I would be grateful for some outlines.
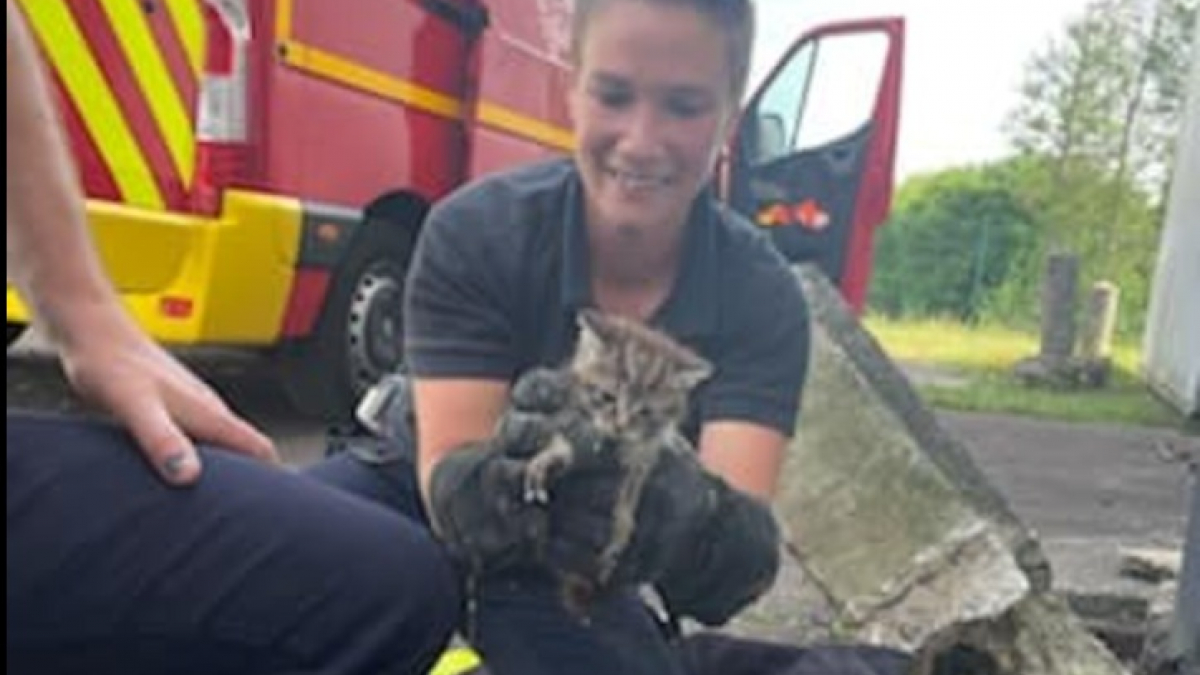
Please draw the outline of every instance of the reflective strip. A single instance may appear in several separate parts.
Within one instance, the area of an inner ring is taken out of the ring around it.
[[[280,0],[277,6],[275,32],[277,44],[284,45],[284,62],[288,65],[379,96],[400,102],[433,114],[452,119],[462,119],[464,102],[459,98],[425,87],[414,82],[372,69],[352,60],[292,39],[293,19],[293,0]],[[476,111],[477,121],[490,127],[558,149],[569,150],[574,147],[573,136],[569,129],[556,126],[506,107],[480,100]]]
[[[277,6],[275,29],[275,35],[276,43],[281,45],[290,42],[293,22],[293,9],[291,0],[280,0]]]
[[[292,67],[408,105],[433,114],[452,119],[461,119],[463,104],[461,100],[415,83],[365,66],[327,51],[292,41],[286,43],[285,62]],[[573,146],[573,137],[570,131],[496,104],[480,101],[477,110],[477,122],[557,149],[570,150]]]
[[[102,2],[101,5],[133,71],[142,95],[150,109],[159,133],[165,142],[177,173],[185,185],[190,185],[194,161],[194,138],[189,116],[183,105],[182,96],[169,72],[139,4],[131,2]]]
[[[484,124],[509,133],[528,138],[547,146],[570,151],[574,146],[573,136],[570,131],[507,108],[485,101],[480,101],[477,110],[477,120]]]
[[[439,116],[457,119],[462,117],[462,105],[460,100],[404,79],[373,69],[341,56],[313,47],[294,42],[287,42],[284,57],[287,64],[323,77],[367,91],[381,97],[397,101]]]
[[[194,73],[199,74],[203,66],[205,33],[202,13],[199,4],[200,0],[169,0],[165,3],[176,33],[184,46],[190,67]]]
[[[41,0],[19,0],[31,26],[38,37],[43,52],[55,69],[69,96],[75,101],[88,132],[112,174],[123,200],[129,204],[161,209],[164,203],[147,163],[115,99],[74,18],[64,3]]]

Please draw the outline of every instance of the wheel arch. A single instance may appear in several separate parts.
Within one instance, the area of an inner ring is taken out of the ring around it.
[[[344,419],[366,383],[401,364],[399,335],[403,320],[398,303],[409,264],[430,202],[417,193],[399,190],[382,195],[360,210],[305,205],[304,264],[318,271],[320,300],[310,297],[306,305],[311,329],[295,332],[278,349],[286,392],[301,411],[332,419]],[[379,346],[394,343],[394,350]],[[382,334],[378,326],[388,328]]]
[[[388,228],[388,234],[395,234],[404,237],[408,250],[412,251],[423,225],[425,217],[431,207],[430,201],[415,192],[404,190],[397,190],[379,196],[363,209],[362,228],[356,235],[356,239],[369,236],[367,233],[380,228]]]

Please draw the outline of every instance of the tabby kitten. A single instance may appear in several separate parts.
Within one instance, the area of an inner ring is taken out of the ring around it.
[[[577,614],[597,590],[605,588],[636,528],[635,516],[644,485],[665,447],[679,447],[679,427],[687,413],[689,393],[712,373],[712,368],[706,360],[661,332],[625,318],[586,310],[580,314],[580,335],[575,352],[565,369],[570,384],[565,403],[556,415],[558,429],[580,423],[604,441],[586,449],[571,444],[561,430],[532,458],[525,473],[525,500],[548,503],[550,482],[575,465],[604,462],[620,472],[619,491],[613,506],[611,535],[597,562],[595,578],[564,578],[565,601]],[[604,457],[580,455],[604,453]]]

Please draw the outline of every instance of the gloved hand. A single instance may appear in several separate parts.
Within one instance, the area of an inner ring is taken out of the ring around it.
[[[655,585],[670,611],[678,616],[689,616],[706,625],[713,626],[724,624],[745,607],[769,590],[777,575],[781,561],[781,531],[768,505],[727,485],[719,477],[705,474],[714,505],[711,511],[691,531],[680,537],[673,559],[665,564]]]
[[[450,452],[435,465],[430,482],[430,516],[434,530],[454,558],[478,572],[489,572],[536,560],[546,537],[549,516],[542,505],[527,502],[525,492],[525,473],[530,457],[548,444],[555,431],[555,414],[566,400],[568,382],[552,370],[535,370],[514,384],[512,407],[503,415],[494,438],[467,444]]]
[[[547,523],[545,510],[534,504],[527,503],[524,497],[524,471],[527,461],[510,457],[485,441],[454,449],[435,466],[430,483],[430,517],[434,531],[454,559],[476,572],[490,572],[535,559],[537,543],[544,540]]]
[[[645,486],[637,511],[635,532],[604,589],[644,583],[654,584],[673,614],[692,617],[707,625],[721,625],[771,587],[780,565],[780,532],[769,506],[727,485],[722,479],[705,470],[686,440],[677,438],[663,451]],[[549,505],[546,560],[552,568],[586,578],[594,578],[597,563],[612,534],[612,510],[621,473],[601,465],[592,465],[581,471],[565,473],[555,486]]]
[[[689,447],[686,454],[672,450],[663,452],[645,483],[635,514],[635,526],[630,540],[600,592],[608,588],[654,582],[659,578],[679,547],[688,545],[694,531],[705,523],[715,508],[715,494],[709,487],[708,478]],[[613,455],[601,448],[585,465],[564,473],[552,487],[545,557],[547,564],[556,570],[588,579],[597,580],[602,553],[612,540],[615,522],[613,514],[625,474]]]

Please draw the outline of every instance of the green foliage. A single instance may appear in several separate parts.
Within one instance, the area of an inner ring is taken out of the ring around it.
[[[870,306],[893,316],[950,316],[969,320],[977,318],[986,298],[1007,279],[1024,251],[1032,244],[1034,221],[1011,192],[998,179],[1000,175],[987,169],[958,169],[915,179],[905,184],[898,195],[892,219],[882,231],[877,245],[876,266],[870,296]]]

